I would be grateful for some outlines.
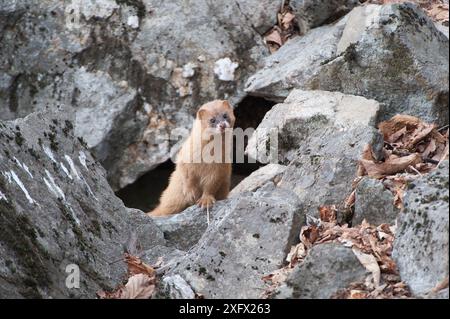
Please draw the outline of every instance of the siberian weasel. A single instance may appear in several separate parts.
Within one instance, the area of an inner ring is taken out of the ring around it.
[[[229,103],[223,100],[216,100],[202,105],[197,113],[190,135],[183,144],[177,156],[176,167],[170,178],[168,186],[161,196],[159,206],[147,214],[151,216],[165,216],[179,213],[188,207],[197,204],[203,208],[209,208],[217,201],[227,198],[230,188],[231,173],[232,169],[230,156],[232,144],[232,136],[231,132],[235,121],[233,110]],[[215,156],[215,160],[211,162],[211,156]],[[211,149],[211,145],[217,147]]]

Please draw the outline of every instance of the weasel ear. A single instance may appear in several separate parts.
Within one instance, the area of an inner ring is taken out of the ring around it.
[[[206,112],[207,111],[203,109],[199,109],[201,110],[198,110],[197,114],[197,118],[201,120]]]
[[[223,100],[222,102],[223,106],[227,109],[232,109],[232,108],[228,101],[227,100]]]

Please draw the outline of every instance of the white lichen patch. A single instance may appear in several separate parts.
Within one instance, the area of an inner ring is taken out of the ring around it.
[[[33,179],[33,176],[30,171],[28,167],[25,163],[21,163],[15,156],[14,159],[14,160],[18,166],[26,172],[30,177],[31,178]]]
[[[79,152],[79,156],[78,158],[82,166],[87,170],[88,170],[88,168],[86,162],[86,158],[87,160],[86,154],[82,151]]]
[[[64,200],[65,200],[65,195],[61,188],[57,185],[53,177],[49,172],[48,170],[45,170],[46,175],[48,179],[48,181],[44,176],[44,181],[47,186],[52,193],[56,195],[56,197],[61,198]]]
[[[139,20],[138,16],[134,15],[127,17],[127,25],[134,29],[137,29],[139,26]]]
[[[61,161],[60,166],[61,168],[66,175],[70,180],[74,180],[73,179],[70,173],[63,163]]]
[[[8,202],[8,200],[5,194],[2,193],[2,191],[0,191],[0,200],[4,200],[4,201]]]
[[[196,71],[195,69],[198,67],[195,63],[189,62],[183,66],[182,72],[182,76],[185,78],[190,78],[194,76]]]
[[[230,58],[226,57],[228,58],[223,58],[216,61],[215,64],[214,68],[214,72],[220,80],[225,81],[234,81],[235,77],[234,75],[235,71],[239,66],[240,65],[236,62],[232,62]]]
[[[20,179],[17,175],[12,169],[10,172],[11,176],[14,181],[19,187],[25,195],[29,203],[32,204],[36,203],[30,195],[28,191]]]
[[[82,224],[81,223],[79,219],[77,217],[75,213],[72,208],[73,207],[68,206],[68,208],[70,211],[73,218],[78,225]]]
[[[49,148],[45,146],[43,148],[44,152],[49,158],[52,162],[57,163],[57,161],[56,161],[52,151]]]
[[[98,200],[98,199],[95,195],[91,189],[89,185],[84,178],[83,176],[82,181],[85,185],[88,192],[97,202]]]
[[[79,180],[81,180],[81,178],[71,157],[66,154],[65,157],[66,160],[69,165],[72,175],[76,177]]]
[[[113,0],[72,0],[72,7],[76,10],[80,10],[79,12],[84,15],[87,20],[93,17],[102,18],[107,18],[112,15],[113,11],[119,8],[119,5]]]
[[[10,172],[3,172],[2,174],[6,179],[9,184],[13,183],[12,182],[12,177]]]

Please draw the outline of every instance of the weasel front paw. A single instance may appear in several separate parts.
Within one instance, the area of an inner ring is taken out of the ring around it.
[[[211,208],[216,201],[214,197],[210,195],[204,195],[198,200],[197,204],[202,208]]]

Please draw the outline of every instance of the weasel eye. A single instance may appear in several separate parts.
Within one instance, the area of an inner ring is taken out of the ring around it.
[[[224,119],[228,119],[228,114],[226,113],[224,113],[223,116]]]
[[[212,118],[209,120],[210,124],[215,124],[216,123],[216,119],[214,118]]]

